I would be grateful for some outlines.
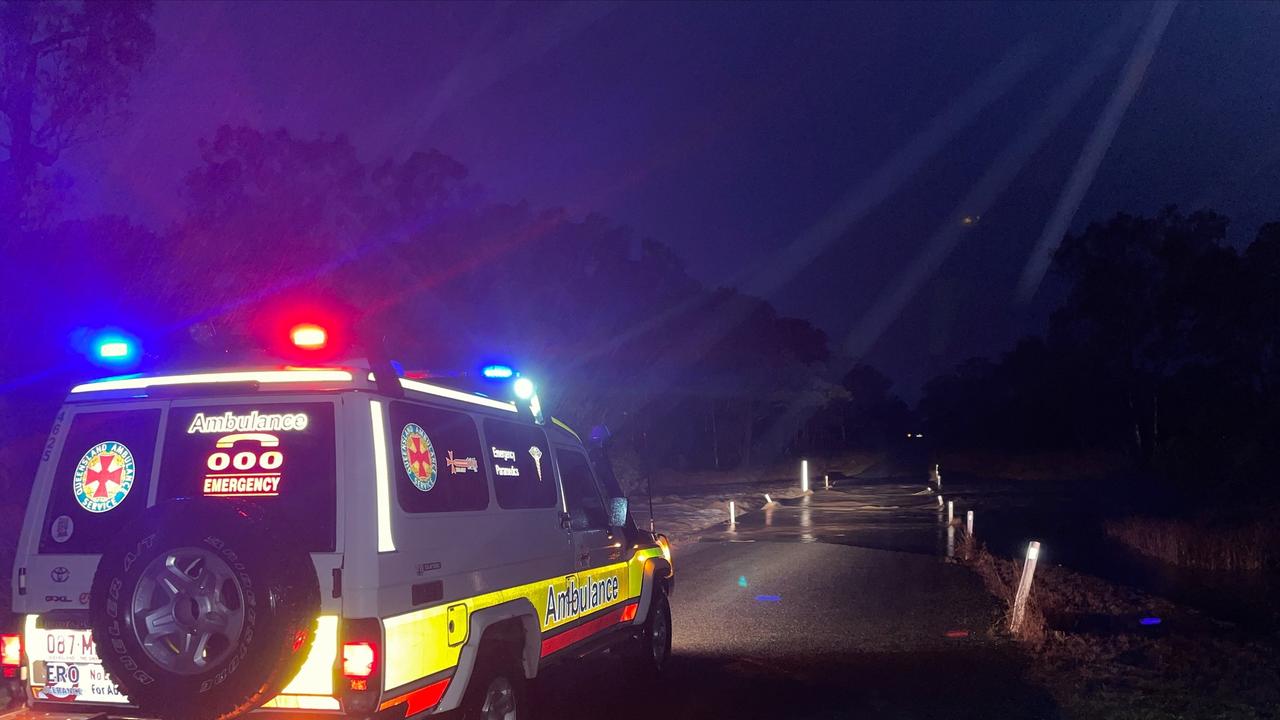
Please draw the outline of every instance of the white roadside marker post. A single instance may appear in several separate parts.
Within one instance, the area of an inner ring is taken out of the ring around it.
[[[954,501],[947,501],[947,519],[948,527],[952,523],[954,516]]]
[[[764,496],[766,500],[766,504],[772,504],[773,502],[770,496],[770,494],[766,493],[765,492]]]
[[[937,503],[940,510],[944,505],[944,500],[942,495],[938,495],[937,498]]]
[[[974,511],[971,510],[966,512],[966,534],[971,537],[973,536],[974,518]]]
[[[734,501],[729,501],[729,512],[730,518],[729,523],[731,527],[736,526],[736,518],[735,505]]]
[[[801,485],[802,493],[807,494],[809,493],[809,481],[808,464],[807,460],[802,460],[801,471]]]
[[[830,489],[829,475],[824,474],[824,489]]]
[[[1030,593],[1036,565],[1041,544],[1037,541],[1031,541],[1028,547],[1023,570],[1016,592],[1010,624],[1010,631],[1016,635],[1020,630],[1025,617],[1025,607]]]

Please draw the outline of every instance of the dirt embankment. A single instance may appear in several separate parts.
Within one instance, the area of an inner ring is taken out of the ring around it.
[[[1043,565],[1036,570],[1025,626],[1017,639],[1033,657],[1036,679],[1053,694],[1066,718],[1083,720],[1097,718],[1146,720],[1196,718],[1275,718],[1280,709],[1280,638],[1254,634],[1151,595],[1053,565]],[[969,564],[979,573],[990,591],[1011,605],[1023,562],[993,556],[983,548],[971,548]]]

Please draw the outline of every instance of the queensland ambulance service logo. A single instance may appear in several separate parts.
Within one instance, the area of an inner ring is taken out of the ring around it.
[[[414,423],[409,423],[402,430],[400,446],[403,463],[410,480],[421,491],[426,492],[431,490],[437,481],[438,469],[435,451],[430,439],[422,427]]]
[[[87,451],[77,465],[73,480],[73,490],[77,500],[82,507],[91,513],[105,513],[119,505],[127,496],[134,481],[136,470],[134,459],[128,448],[120,442],[108,441],[94,446]]]

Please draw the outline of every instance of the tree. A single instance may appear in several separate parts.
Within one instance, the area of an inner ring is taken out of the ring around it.
[[[1119,214],[1105,223],[1092,223],[1083,234],[1067,237],[1055,256],[1055,267],[1072,283],[1065,304],[1052,317],[1051,345],[1072,348],[1074,356],[1089,364],[1097,374],[1116,382],[1124,394],[1122,401],[1128,409],[1127,433],[1136,456],[1149,462],[1160,447],[1162,419],[1160,403],[1163,382],[1189,363],[1206,358],[1206,336],[1215,337],[1214,309],[1227,303],[1236,262],[1235,251],[1223,246],[1228,220],[1208,210],[1185,215],[1170,207],[1151,219]]]
[[[11,227],[43,221],[54,199],[46,195],[50,188],[46,174],[66,148],[101,133],[124,112],[130,80],[154,51],[155,37],[149,20],[153,4],[139,1],[37,2],[6,0],[0,3],[0,112],[5,121],[0,146],[8,154],[0,164],[0,221]]]
[[[848,392],[848,401],[839,404],[838,416],[842,446],[868,448],[881,446],[890,439],[900,437],[899,433],[910,430],[911,413],[902,399],[890,392],[893,382],[877,369],[864,363],[857,363],[846,373],[839,384]]]

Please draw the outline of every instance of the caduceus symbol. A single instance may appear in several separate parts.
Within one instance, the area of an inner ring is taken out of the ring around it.
[[[529,447],[529,453],[534,460],[538,477],[540,482],[542,481],[541,463],[542,451],[536,446]]]

